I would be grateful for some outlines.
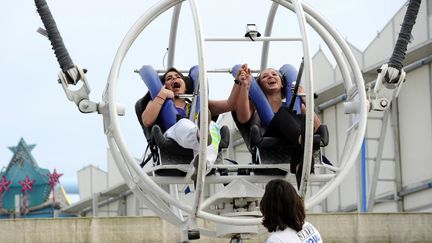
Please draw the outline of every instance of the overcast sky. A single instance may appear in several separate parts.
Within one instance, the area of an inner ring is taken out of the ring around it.
[[[40,167],[66,174],[64,178],[76,177],[77,171],[87,165],[92,164],[106,170],[106,153],[108,146],[103,130],[102,116],[97,114],[81,114],[73,103],[69,102],[57,80],[57,75],[60,69],[48,40],[36,32],[37,28],[43,26],[33,1],[3,1],[0,19],[0,84],[0,167],[6,167],[13,155],[8,147],[17,145],[22,136],[28,144],[37,144],[32,153]],[[87,76],[92,92],[90,96],[93,101],[99,102],[117,49],[126,33],[139,17],[157,1],[153,0],[77,0],[71,1],[47,0],[73,62],[89,70]],[[138,158],[143,154],[146,144],[134,112],[134,102],[146,93],[146,87],[134,70],[147,63],[158,69],[162,68],[167,45],[171,11],[167,11],[144,30],[124,60],[120,75],[117,100],[126,105],[126,116],[120,119],[124,136],[131,152]],[[323,15],[350,42],[362,51],[400,8],[405,4],[406,0],[308,0],[309,4]],[[255,23],[263,33],[271,1],[261,0],[234,1],[222,0],[217,1],[199,0],[198,5],[202,12],[204,34],[208,36],[222,36],[239,37],[244,35],[246,24]],[[248,62],[255,68],[259,68],[260,43],[214,43],[206,45],[208,68],[226,68],[238,63]],[[197,63],[193,26],[189,14],[189,5],[184,3],[179,28],[177,53],[175,65],[183,70]],[[271,48],[269,65],[279,66],[284,63],[298,64],[302,56],[300,44],[277,44]],[[283,8],[279,8],[273,33],[278,37],[297,33],[298,27],[292,13]],[[233,80],[227,76],[209,77],[210,98],[218,99],[227,98]],[[315,54],[320,44],[312,34],[311,50]]]

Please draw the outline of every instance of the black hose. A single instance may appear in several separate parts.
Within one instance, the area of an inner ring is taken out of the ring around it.
[[[53,49],[61,69],[67,75],[68,79],[68,83],[74,84],[75,83],[67,73],[68,69],[74,68],[73,62],[64,44],[61,36],[58,29],[55,21],[45,0],[35,0],[36,7],[39,14],[46,30]]]
[[[410,40],[411,36],[411,32],[416,20],[419,9],[420,8],[421,0],[410,0],[404,19],[399,36],[391,57],[389,61],[389,66],[401,70],[403,66],[402,63],[405,57],[407,46]]]

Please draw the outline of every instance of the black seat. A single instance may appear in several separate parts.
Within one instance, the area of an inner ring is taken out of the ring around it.
[[[315,133],[320,135],[320,147],[324,147],[328,145],[329,143],[329,134],[328,129],[326,124],[321,124],[320,126]]]
[[[265,136],[259,127],[255,125],[251,125],[250,123],[240,123],[237,118],[236,114],[233,110],[231,114],[244,140],[247,147],[251,153],[252,157],[252,164],[291,164],[293,159],[302,159],[294,157],[294,148],[288,143],[281,138],[275,137]],[[319,147],[324,147],[328,145],[329,139],[328,130],[326,124],[322,124],[314,135],[314,139],[315,149],[319,151]],[[256,175],[285,175],[288,171],[277,168],[255,168],[253,172]],[[294,167],[289,170],[294,173]]]
[[[285,64],[279,70],[282,77],[287,103],[284,109],[280,109],[271,120],[275,122],[273,127],[268,115],[272,112],[267,110],[265,104],[267,101],[260,89],[259,85],[255,82],[255,89],[251,89],[252,94],[250,97],[255,106],[258,115],[264,115],[265,120],[261,118],[261,121],[271,127],[266,133],[257,126],[253,125],[249,122],[243,124],[238,121],[235,111],[231,114],[248,148],[252,155],[252,163],[257,164],[290,164],[289,172],[296,173],[295,164],[301,164],[302,154],[300,154],[301,146],[297,144],[297,138],[292,137],[289,142],[278,137],[279,130],[287,128],[284,125],[285,122],[295,124],[304,125],[304,120],[300,114],[301,106],[301,98],[292,93],[296,89],[292,86],[293,82],[298,83],[301,79],[301,70],[299,74],[296,69],[291,65]],[[317,156],[321,157],[319,146],[327,146],[329,139],[327,126],[322,124],[313,137],[314,157]],[[279,168],[269,168],[255,169],[254,175],[284,175],[288,172],[286,168],[281,167]],[[238,70],[241,65],[235,65],[232,70]],[[233,71],[233,76],[238,71]],[[303,126],[300,130],[304,131]],[[260,111],[259,107],[263,108]],[[283,135],[289,134],[289,132]]]
[[[252,149],[252,158],[253,163],[258,164],[272,164],[291,163],[291,160],[295,158],[292,156],[294,152],[292,146],[285,142],[281,139],[276,137],[266,137],[262,135],[259,127],[253,124],[250,129],[250,145]],[[254,172],[255,175],[285,175],[287,171],[279,169],[255,169]]]
[[[142,168],[148,160],[152,158],[154,166],[163,165],[189,165],[193,158],[193,151],[190,149],[186,149],[177,144],[174,140],[167,138],[163,135],[164,132],[160,126],[155,124],[150,128],[148,128],[143,125],[141,115],[150,100],[150,94],[148,93],[136,102],[135,108],[136,114],[148,143],[151,151],[151,157],[149,157],[141,164]],[[181,170],[179,167],[165,167],[167,168],[162,167],[154,172],[160,176],[185,176],[187,173],[187,166],[184,166]],[[221,139],[219,146],[219,152],[224,148],[228,148],[230,137],[229,129],[227,126],[223,126],[220,131]],[[218,118],[212,116],[212,120]]]
[[[231,112],[233,118],[240,133],[244,140],[247,147],[251,153],[252,159],[252,164],[287,164],[291,163],[292,156],[293,152],[293,148],[289,144],[285,142],[281,139],[276,137],[265,137],[259,127],[255,125],[251,125],[250,123],[240,123],[238,120],[235,111]],[[252,172],[256,175],[285,175],[288,171],[276,168],[255,168]]]

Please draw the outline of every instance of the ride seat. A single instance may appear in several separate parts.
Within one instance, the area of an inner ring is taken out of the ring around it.
[[[188,166],[191,162],[193,158],[193,151],[190,149],[186,149],[177,144],[174,140],[167,138],[163,135],[164,132],[160,126],[155,123],[152,127],[148,128],[143,125],[141,116],[151,98],[150,94],[148,91],[147,94],[138,100],[135,105],[135,111],[139,122],[143,130],[143,132],[146,138],[151,152],[150,157],[144,158],[144,160],[141,164],[142,168],[147,163],[150,158],[152,158],[153,166],[159,166],[159,168],[155,170],[155,174],[162,176],[184,176],[187,174]],[[223,126],[220,131],[221,139],[219,146],[219,153],[221,153],[221,149],[228,147],[230,138],[229,128],[227,126]],[[190,82],[191,82],[190,78],[185,76],[188,88],[191,86]],[[216,121],[218,116],[213,116],[212,120]],[[184,166],[174,166],[176,165],[186,165]]]
[[[294,148],[287,142],[280,138],[276,137],[264,136],[264,132],[258,126],[249,124],[250,122],[242,124],[238,121],[236,113],[232,111],[232,116],[248,148],[252,155],[252,164],[288,164],[292,165],[292,159],[302,159],[300,158],[294,158]],[[286,64],[281,67],[280,72],[282,75],[283,82],[286,86],[285,89],[286,100],[290,101],[293,95],[293,84],[298,78],[297,72],[293,66],[288,64]],[[321,156],[319,152],[319,147],[323,147],[328,145],[329,139],[328,130],[326,124],[321,124],[314,135],[313,139],[314,149],[314,156]],[[261,168],[257,167],[253,171],[255,175],[284,175],[288,172],[286,169],[274,168]],[[261,91],[256,90],[254,94],[252,94],[251,98],[255,105],[255,106],[264,104],[262,103],[267,101],[264,94],[260,95]],[[295,113],[300,117],[300,111],[301,101],[299,97],[297,97],[293,108],[296,112]],[[296,169],[291,166],[289,171],[293,172]],[[234,70],[240,66],[238,64],[232,68]],[[262,115],[268,115],[269,113],[263,112]],[[260,89],[259,85],[254,86]],[[265,120],[269,121],[267,117]],[[259,111],[256,112],[260,115]],[[262,121],[264,120],[260,117]]]
[[[151,134],[150,138],[158,148],[159,156],[160,160],[158,165],[177,165],[182,164],[189,165],[193,158],[193,151],[190,149],[186,149],[182,147],[176,142],[173,139],[165,137],[162,132],[162,131],[158,125],[154,125],[151,130]],[[221,140],[219,144],[219,153],[221,153],[221,150],[228,147],[230,138],[230,134],[228,126],[222,126],[220,130]],[[186,176],[187,171],[176,169],[167,168],[165,169],[160,169],[156,171],[156,174],[162,176]]]
[[[294,148],[281,138],[275,137],[265,136],[258,126],[247,123],[242,124],[237,119],[236,113],[232,112],[233,118],[252,156],[252,164],[290,164],[293,158]],[[319,147],[324,147],[328,145],[329,141],[329,137],[327,125],[322,124],[317,130],[313,137],[315,150],[319,150]],[[270,168],[255,168],[253,172],[256,175],[285,175],[288,171],[280,169]]]

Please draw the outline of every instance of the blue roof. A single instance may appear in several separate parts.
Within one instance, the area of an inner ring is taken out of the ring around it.
[[[29,145],[21,138],[17,146],[9,148],[14,154],[5,171],[0,173],[0,177],[5,176],[7,180],[11,180],[9,191],[3,192],[2,199],[4,209],[11,210],[15,208],[14,198],[16,194],[23,195],[22,188],[19,182],[25,179],[26,176],[35,181],[31,190],[27,191],[28,195],[28,207],[33,207],[39,205],[44,202],[49,198],[50,193],[49,176],[50,171],[47,169],[40,168],[37,164],[30,151],[36,146],[34,145]]]

